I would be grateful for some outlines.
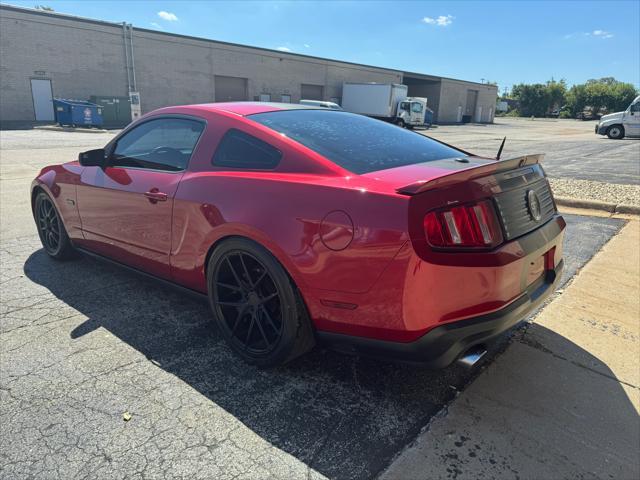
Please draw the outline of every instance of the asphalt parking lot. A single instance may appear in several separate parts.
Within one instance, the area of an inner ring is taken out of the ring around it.
[[[476,374],[454,367],[438,372],[345,356],[321,348],[284,368],[262,371],[243,364],[231,354],[212,325],[207,306],[122,270],[85,258],[62,264],[49,259],[41,249],[30,214],[27,187],[41,166],[74,158],[79,150],[102,146],[113,134],[26,132],[1,132],[0,155],[1,328],[0,333],[0,461],[2,478],[318,478],[355,479],[375,477]],[[565,246],[565,283],[622,227],[624,220],[567,215],[568,227]],[[498,354],[503,345],[495,345],[493,355]]]
[[[474,153],[494,158],[503,139],[507,138],[501,158],[537,153],[545,153],[544,164],[545,170],[550,177],[564,179],[587,180],[627,185],[640,185],[640,140],[634,139],[612,140],[594,133],[595,121],[585,121],[566,119],[532,119],[508,117],[495,117],[495,124],[479,124],[439,126],[422,132],[437,139]]]

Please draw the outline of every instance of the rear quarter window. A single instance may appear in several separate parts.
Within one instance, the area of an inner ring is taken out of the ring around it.
[[[421,134],[409,131],[386,122],[359,115],[326,109],[322,110],[304,110],[283,110],[249,115],[250,119],[268,127],[302,144],[327,158],[336,164],[356,174],[361,174],[408,165],[450,158],[467,156],[464,152],[440,143]]]
[[[249,169],[273,169],[279,164],[282,154],[279,150],[267,143],[251,135],[236,129],[231,129],[223,137],[213,157],[212,162],[213,166],[223,167]]]

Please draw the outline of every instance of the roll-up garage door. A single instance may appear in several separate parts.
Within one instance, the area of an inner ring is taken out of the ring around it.
[[[301,84],[301,99],[312,100],[323,100],[323,86],[319,85]]]
[[[218,102],[241,101],[245,101],[248,99],[247,88],[247,79],[245,78],[224,76],[215,76],[215,101]]]

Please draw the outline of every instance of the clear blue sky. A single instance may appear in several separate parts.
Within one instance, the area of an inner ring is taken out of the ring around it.
[[[262,47],[287,49],[293,52],[476,81],[483,79],[497,81],[501,89],[522,82],[543,82],[551,78],[565,79],[571,84],[607,75],[640,86],[640,1],[540,1],[534,2],[504,1],[394,2],[372,1],[279,2],[221,1],[67,1],[47,0],[15,1],[2,2],[31,8],[37,4],[49,5],[58,12],[116,22],[126,21],[140,27]]]

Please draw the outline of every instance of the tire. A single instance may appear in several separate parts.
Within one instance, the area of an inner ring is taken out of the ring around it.
[[[36,225],[41,242],[46,253],[51,257],[57,260],[65,260],[73,258],[76,252],[72,245],[58,211],[52,199],[45,192],[39,192],[35,198],[33,214]]]
[[[400,128],[405,128],[405,124],[404,120],[400,118],[400,119],[397,120],[397,126],[402,127]]]
[[[215,249],[208,263],[207,272],[208,295],[215,322],[231,349],[247,363],[261,367],[271,367],[284,364],[312,349],[315,344],[313,328],[300,294],[284,269],[271,253],[253,241],[239,237],[226,240]]]
[[[611,139],[622,139],[625,135],[624,127],[621,125],[611,125],[607,130],[607,136]]]

